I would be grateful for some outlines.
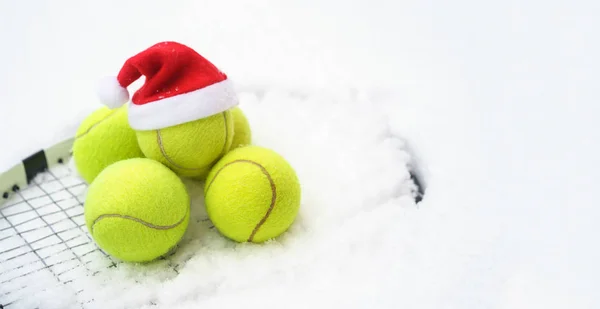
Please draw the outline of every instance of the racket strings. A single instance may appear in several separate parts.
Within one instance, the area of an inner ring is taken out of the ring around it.
[[[41,174],[24,190],[15,190],[16,194],[0,209],[0,287],[0,303],[6,308],[28,295],[49,288],[48,284],[74,284],[80,276],[96,275],[104,269],[116,266],[116,262],[97,247],[87,231],[83,214],[84,195],[87,185],[72,175],[66,166],[58,166]],[[91,302],[91,299],[83,299],[82,304]],[[75,288],[77,295],[84,290]],[[49,282],[46,286],[41,286],[41,282]]]

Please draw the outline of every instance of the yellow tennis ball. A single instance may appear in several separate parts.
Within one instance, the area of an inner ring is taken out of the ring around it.
[[[232,150],[241,146],[245,146],[251,144],[252,137],[250,125],[247,118],[243,112],[240,108],[236,106],[231,110],[234,122],[234,133],[231,147],[229,148]]]
[[[272,150],[256,146],[247,146],[232,150],[215,165],[208,175],[205,186],[205,200],[206,208],[209,218],[221,234],[238,242],[252,242],[259,243],[276,237],[285,232],[294,221],[300,208],[301,194],[301,187],[297,176],[294,170],[284,158]]]
[[[105,168],[111,164],[126,159],[143,157],[144,156],[138,145],[135,131],[130,127],[128,122],[127,107],[123,107],[113,110],[103,107],[97,110],[90,115],[82,122],[77,131],[73,146],[73,159],[78,172],[87,183],[91,183],[98,174]]]
[[[132,262],[145,262],[153,260],[167,253],[176,246],[183,236],[188,226],[189,216],[190,198],[182,181],[175,173],[160,163],[150,159],[142,158],[135,158],[114,163],[101,172],[89,187],[84,206],[84,214],[88,231],[101,249],[120,260]]]
[[[137,138],[141,149],[145,156],[160,162],[167,166],[181,176],[203,179],[220,157],[229,150],[233,136],[233,121],[230,110],[202,119],[158,130],[137,131]]]

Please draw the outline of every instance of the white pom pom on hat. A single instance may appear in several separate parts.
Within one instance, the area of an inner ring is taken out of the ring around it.
[[[128,109],[130,126],[136,130],[156,130],[208,117],[228,110],[239,104],[233,85],[226,75],[210,62],[191,48],[179,43],[167,41],[156,44],[128,59],[122,67],[117,77],[102,78],[98,86],[98,95],[102,103],[110,108],[116,108],[128,102],[129,94],[126,88],[142,76],[145,76],[145,83],[134,94]]]
[[[98,82],[97,87],[97,94],[101,103],[112,109],[117,108],[125,104],[129,101],[129,94],[128,90],[120,85],[116,77],[109,76],[103,78]]]

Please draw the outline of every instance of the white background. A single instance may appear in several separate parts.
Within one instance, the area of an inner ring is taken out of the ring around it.
[[[391,114],[390,127],[409,141],[417,153],[429,187],[429,198],[423,205],[436,210],[434,224],[426,227],[431,231],[423,240],[421,251],[447,258],[432,259],[432,265],[419,265],[429,279],[416,285],[425,296],[431,288],[430,302],[444,308],[597,308],[600,268],[598,190],[600,168],[598,82],[600,45],[598,38],[600,4],[595,1],[285,1],[220,2],[216,1],[60,1],[0,1],[0,171],[8,168],[27,155],[68,136],[82,115],[97,107],[93,88],[95,80],[104,75],[115,75],[126,58],[159,41],[174,40],[190,44],[225,71],[242,88],[265,88],[281,86],[313,91],[355,88],[391,91],[403,99],[391,105],[382,103],[380,107]],[[459,271],[439,271],[461,264]],[[424,303],[414,302],[413,307],[425,307]]]

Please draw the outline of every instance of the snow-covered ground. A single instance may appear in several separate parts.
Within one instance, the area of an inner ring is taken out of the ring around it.
[[[600,111],[597,92],[600,46],[598,37],[600,6],[596,1],[409,1],[178,1],[106,1],[0,2],[0,60],[0,129],[2,133],[0,172],[32,152],[68,136],[81,117],[98,106],[92,86],[99,76],[116,74],[124,59],[161,40],[173,40],[188,43],[230,75],[243,94],[243,105],[256,132],[256,142],[280,151],[297,168],[303,184],[303,209],[297,225],[277,246],[229,248],[205,233],[193,247],[195,254],[178,276],[147,274],[135,267],[112,273],[117,284],[99,291],[96,299],[110,301],[110,308],[156,304],[153,308],[239,307],[442,308],[600,308],[597,292],[600,282],[599,211],[596,193],[600,168],[600,125],[595,123]],[[413,155],[428,188],[424,201],[417,206],[406,199],[406,146]],[[44,306],[70,304],[69,293],[44,297]],[[149,282],[126,284],[144,278]]]

